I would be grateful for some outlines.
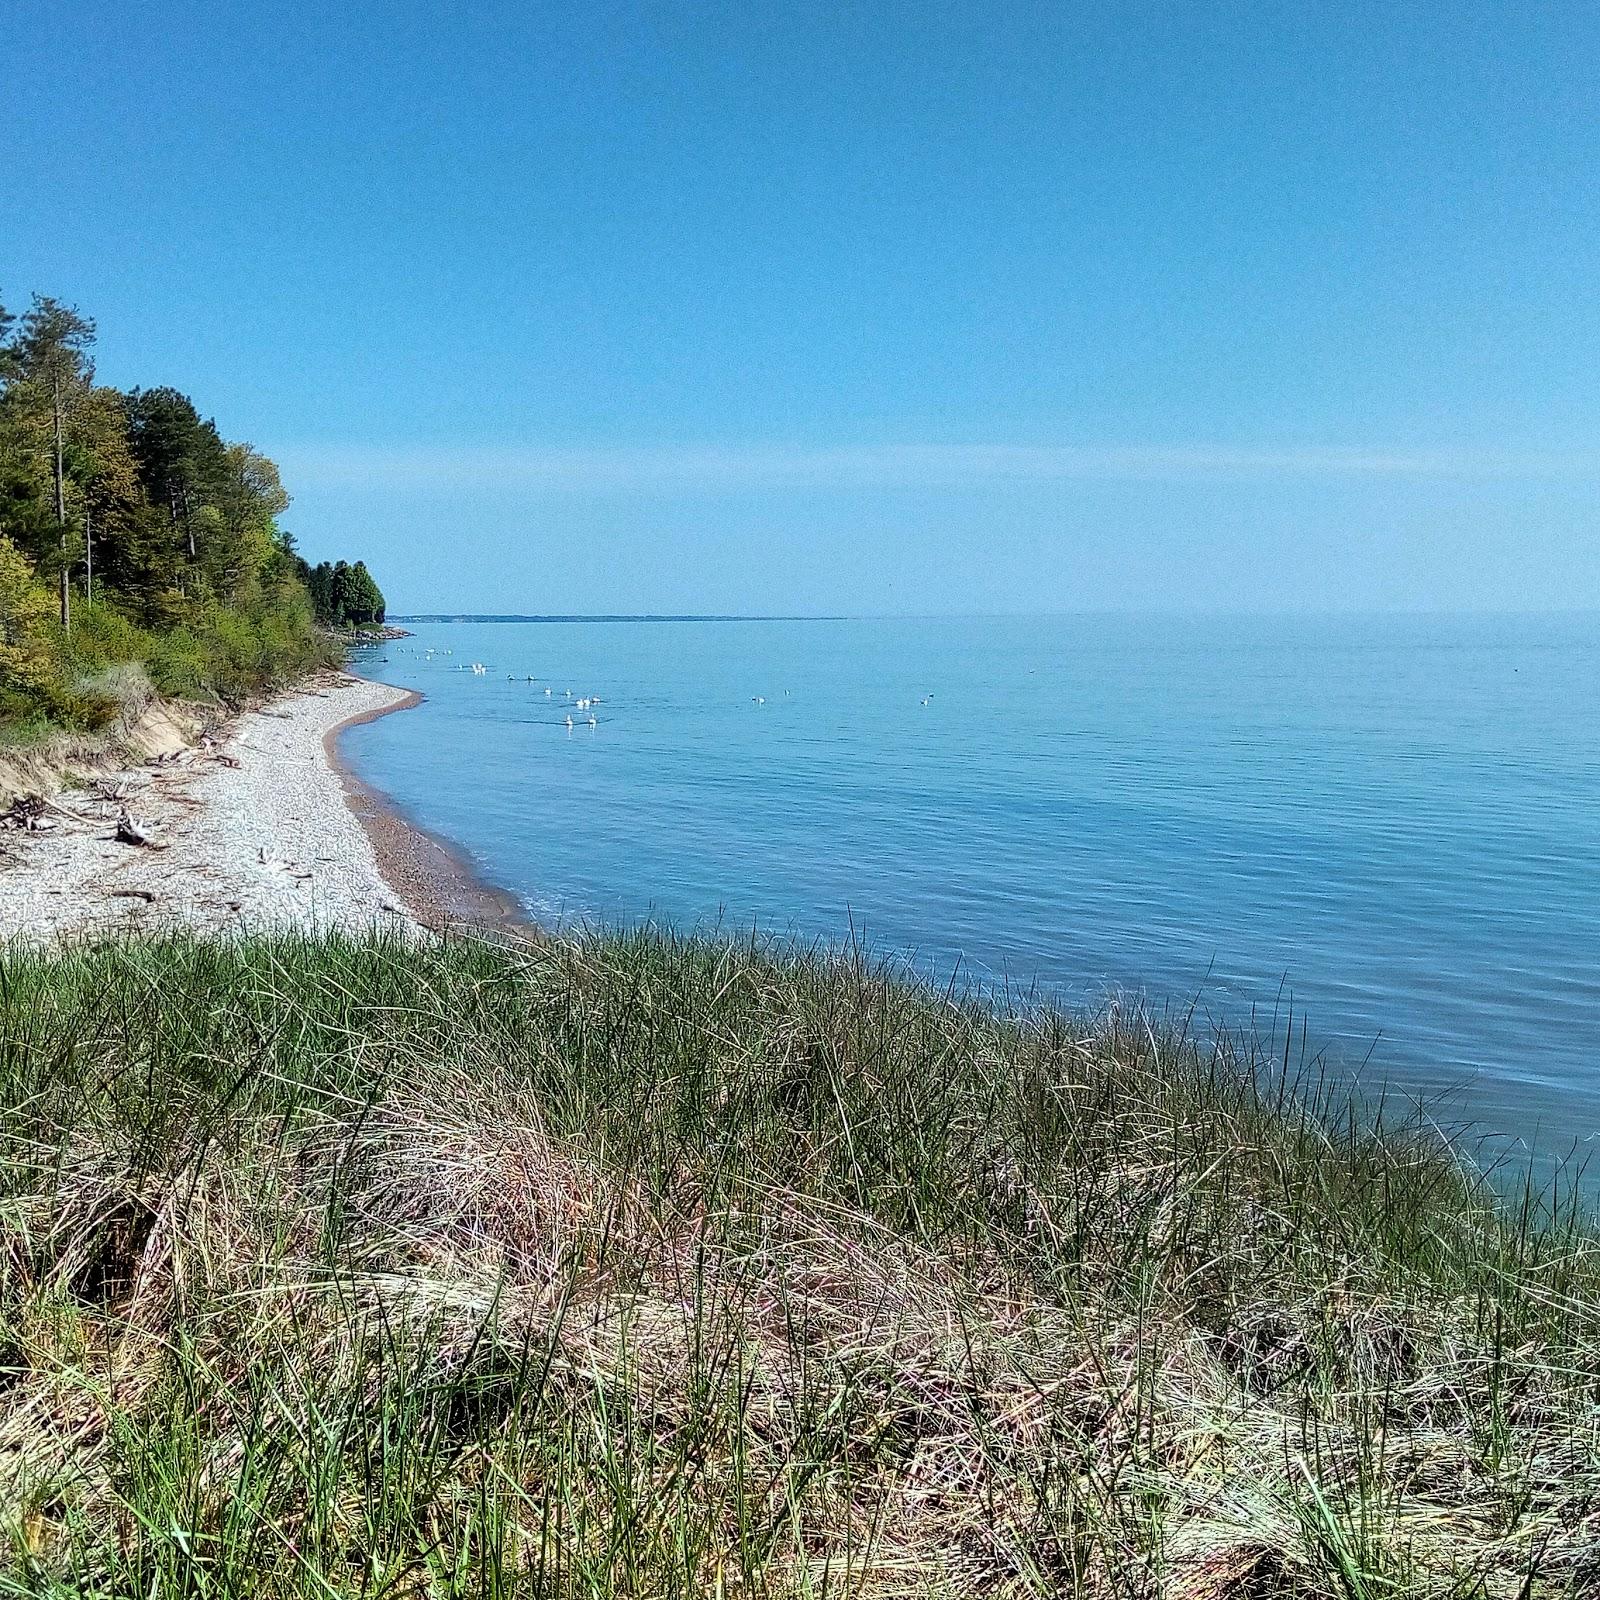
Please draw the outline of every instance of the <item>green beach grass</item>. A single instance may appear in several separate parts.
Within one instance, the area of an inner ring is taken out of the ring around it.
[[[854,951],[808,951],[638,933],[506,948],[471,940],[273,936],[229,942],[176,938],[0,956],[0,1587],[36,1595],[1061,1596],[1585,1596],[1600,1592],[1600,1248],[1582,1220],[1541,1201],[1501,1202],[1415,1126],[1372,1129],[1265,1049],[1175,1038],[1136,1015],[1015,1014],[926,988]]]

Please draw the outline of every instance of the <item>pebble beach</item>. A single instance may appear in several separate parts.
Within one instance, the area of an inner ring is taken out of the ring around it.
[[[342,673],[330,674],[258,711],[245,714],[200,746],[125,766],[50,797],[35,829],[0,831],[0,939],[42,940],[162,926],[212,931],[281,927],[365,929],[377,925],[412,928],[444,921],[438,889],[450,876],[442,862],[428,871],[432,843],[375,804],[371,795],[339,770],[334,737],[343,725],[406,708],[416,696]],[[118,838],[118,822],[126,815],[151,842],[137,845]]]

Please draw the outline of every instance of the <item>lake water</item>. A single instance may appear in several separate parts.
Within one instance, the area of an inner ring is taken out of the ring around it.
[[[421,824],[451,840],[544,922],[644,918],[843,936],[853,927],[882,949],[910,951],[934,973],[1033,985],[1090,1006],[1119,990],[1229,1020],[1304,1014],[1313,1048],[1429,1101],[1523,1147],[1584,1153],[1600,1122],[1600,617],[1243,619],[1093,616],[1025,619],[411,624],[415,637],[364,652],[358,670],[427,695],[422,708],[350,731],[345,748],[356,770]],[[595,695],[594,727],[573,702]]]

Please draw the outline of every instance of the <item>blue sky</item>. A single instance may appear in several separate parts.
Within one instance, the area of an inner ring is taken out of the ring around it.
[[[971,612],[1127,608],[1311,610],[1600,607],[1600,280],[1594,178],[1600,167],[1600,9],[1592,4],[1053,4],[877,0],[859,4],[73,4],[25,0],[8,14],[0,150],[12,181],[0,241],[0,296],[59,293],[98,318],[107,381],[168,382],[280,461],[295,501],[288,520],[308,555],[364,554],[398,610]]]

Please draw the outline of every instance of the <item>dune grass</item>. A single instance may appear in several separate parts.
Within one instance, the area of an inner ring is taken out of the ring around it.
[[[508,949],[477,942],[282,936],[218,943],[183,937],[0,957],[0,1586],[24,1593],[128,1595],[969,1596],[1584,1596],[1600,1592],[1600,1250],[1581,1219],[1498,1201],[1416,1128],[1372,1129],[1266,1055],[1227,1041],[1185,1044],[1131,1014],[1012,1016],[920,987],[854,952],[791,951],[640,933]]]

